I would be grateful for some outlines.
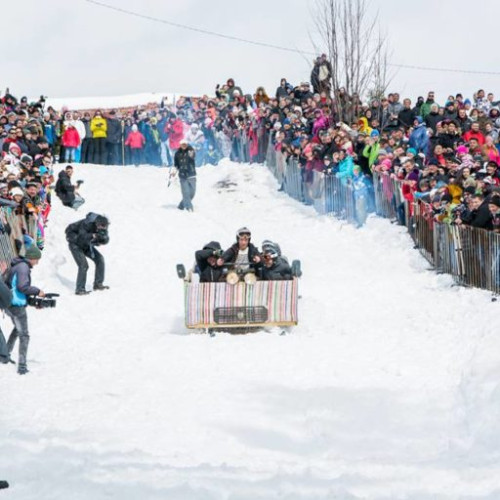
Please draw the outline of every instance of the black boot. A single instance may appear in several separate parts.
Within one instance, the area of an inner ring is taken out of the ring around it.
[[[84,290],[77,290],[75,293],[75,295],[87,295],[91,293],[90,291]]]
[[[94,284],[93,288],[95,291],[99,291],[108,290],[110,287],[106,285],[100,284]]]

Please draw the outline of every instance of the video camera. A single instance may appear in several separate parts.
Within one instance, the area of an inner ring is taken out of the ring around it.
[[[108,243],[109,241],[109,237],[108,230],[105,228],[98,228],[93,239],[92,244],[96,245],[96,246],[100,245],[104,245]]]
[[[47,293],[44,297],[30,296],[27,300],[28,305],[35,307],[39,309],[48,308],[52,308],[56,307],[57,300],[53,297],[59,297],[59,294],[55,293]]]
[[[222,257],[222,256],[224,252],[222,249],[217,249],[219,250],[214,250],[213,252],[213,256],[218,257],[216,258]]]
[[[77,180],[76,182],[76,186],[79,188],[84,182],[84,180]]]

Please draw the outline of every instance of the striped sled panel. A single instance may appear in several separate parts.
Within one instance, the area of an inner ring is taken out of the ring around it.
[[[245,325],[262,326],[271,326],[276,325],[287,326],[296,325],[298,321],[297,309],[298,295],[298,278],[292,280],[278,281],[258,281],[253,285],[247,285],[244,281],[232,286],[226,283],[185,283],[185,311],[186,327],[193,328],[240,327]]]

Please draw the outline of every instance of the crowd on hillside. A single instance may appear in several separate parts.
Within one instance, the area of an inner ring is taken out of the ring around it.
[[[7,171],[14,174],[31,171],[41,187],[47,184],[53,159],[57,161],[109,164],[149,164],[161,166],[171,165],[181,140],[185,140],[196,150],[196,165],[217,164],[220,158],[227,157],[237,161],[264,161],[268,143],[287,158],[294,158],[301,167],[304,183],[310,182],[314,171],[339,177],[347,182],[369,190],[373,172],[402,181],[403,197],[409,201],[420,199],[433,207],[435,217],[441,221],[499,230],[500,136],[500,103],[492,94],[480,89],[469,99],[460,94],[449,95],[445,103],[438,104],[432,91],[414,102],[395,93],[366,102],[340,88],[332,92],[330,88],[331,67],[325,55],[316,58],[310,81],[294,85],[283,78],[273,93],[259,87],[252,93],[247,93],[231,78],[216,87],[214,97],[179,97],[174,104],[167,101],[133,108],[85,111],[45,108],[43,98],[34,104],[6,93],[0,107],[0,146],[3,152],[2,169],[6,170],[5,162],[11,161]],[[35,170],[23,167],[25,161],[32,161]]]

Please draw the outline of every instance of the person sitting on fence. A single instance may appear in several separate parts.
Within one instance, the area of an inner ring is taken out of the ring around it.
[[[203,247],[203,249],[195,252],[196,263],[200,276],[200,282],[216,282],[221,281],[223,274],[223,268],[217,264],[217,259],[222,256],[223,252],[220,243],[216,241],[212,241]]]
[[[75,186],[71,182],[71,178],[74,172],[73,167],[69,165],[63,170],[59,174],[55,189],[56,194],[59,198],[64,206],[72,207],[76,210],[85,203],[85,201],[78,192],[79,186],[79,181]]]

